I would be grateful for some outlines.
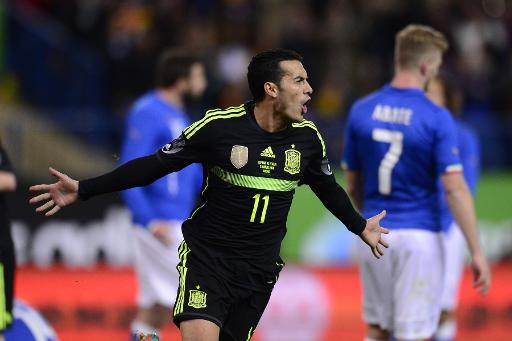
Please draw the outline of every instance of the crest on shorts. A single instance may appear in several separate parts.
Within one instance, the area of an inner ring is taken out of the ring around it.
[[[247,164],[248,160],[248,147],[239,145],[234,145],[232,148],[230,158],[231,162],[235,168],[239,169],[243,167]]]
[[[297,174],[300,172],[300,165],[301,153],[297,150],[295,149],[289,149],[285,151],[285,164],[284,171],[285,171],[292,175]],[[292,145],[292,148],[296,146]]]
[[[189,300],[188,305],[192,307],[197,309],[206,307],[206,299],[207,293],[204,292],[200,290],[200,286],[196,286],[196,290],[190,290],[189,293]]]

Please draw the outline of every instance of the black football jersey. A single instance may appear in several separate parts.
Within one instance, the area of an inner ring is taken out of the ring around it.
[[[253,102],[236,107],[208,111],[201,119],[185,129],[180,137],[166,145],[156,154],[169,171],[176,171],[193,162],[203,163],[204,177],[200,203],[183,225],[183,235],[191,250],[212,259],[216,257],[246,261],[257,268],[270,270],[279,259],[280,246],[286,232],[286,222],[295,189],[298,185],[325,182],[335,182],[327,160],[324,141],[312,121],[295,122],[283,131],[270,133],[262,129],[255,120]]]

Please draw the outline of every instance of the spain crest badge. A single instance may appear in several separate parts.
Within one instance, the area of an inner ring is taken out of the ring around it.
[[[301,154],[298,150],[294,149],[289,149],[285,151],[285,164],[284,171],[285,171],[292,175],[297,174],[300,172],[300,168]]]

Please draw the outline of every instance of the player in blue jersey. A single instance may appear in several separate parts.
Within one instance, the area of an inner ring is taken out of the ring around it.
[[[409,25],[397,34],[395,50],[395,74],[392,82],[379,90],[359,100],[352,106],[346,129],[344,161],[347,171],[348,189],[362,208],[365,216],[371,216],[385,208],[389,210],[383,224],[392,230],[387,241],[393,246],[389,253],[378,263],[361,253],[360,268],[363,287],[363,306],[364,318],[368,325],[366,341],[387,340],[393,335],[399,340],[425,340],[433,335],[437,326],[441,309],[441,293],[443,288],[444,264],[437,182],[440,176],[448,204],[465,236],[469,247],[474,275],[474,285],[482,292],[486,292],[490,284],[489,268],[480,247],[472,198],[462,175],[454,121],[447,110],[431,102],[424,94],[424,88],[437,73],[442,61],[442,55],[448,46],[446,38],[439,32],[427,26]]]
[[[178,262],[176,251],[183,238],[181,232],[181,224],[189,215],[196,203],[202,182],[201,165],[193,164],[179,172],[170,174],[145,187],[138,187],[122,192],[122,197],[132,214],[135,227],[135,267],[138,283],[138,312],[131,326],[132,335],[156,333],[172,313],[170,306],[179,284],[178,274],[175,269]],[[170,141],[178,137],[185,128],[191,124],[184,110],[186,96],[197,97],[202,94],[206,86],[206,82],[203,64],[195,57],[182,51],[170,50],[163,53],[157,66],[156,89],[145,94],[135,102],[127,117],[125,133],[121,156],[121,163],[152,153]]]
[[[456,223],[449,209],[442,190],[440,196],[445,257],[445,285],[443,292],[441,304],[442,310],[439,326],[434,336],[433,341],[451,341],[455,339],[457,327],[454,311],[457,305],[458,291],[464,267],[464,252],[465,248],[463,235]],[[473,130],[460,120],[456,119],[457,138],[460,158],[463,166],[463,174],[472,193],[474,196],[480,171],[480,151],[478,138]],[[430,82],[426,95],[435,103],[450,110],[457,119],[462,111],[462,94],[446,76],[439,76]]]

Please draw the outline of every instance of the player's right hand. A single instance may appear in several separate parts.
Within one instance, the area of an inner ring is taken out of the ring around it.
[[[473,274],[473,286],[478,292],[482,294],[486,294],[490,288],[491,282],[491,274],[489,266],[484,256],[480,254],[472,257],[471,265]]]
[[[63,207],[70,205],[78,200],[78,190],[79,186],[78,181],[73,179],[66,175],[50,167],[49,170],[50,174],[56,177],[58,181],[52,184],[46,184],[34,185],[29,188],[30,191],[44,191],[44,193],[31,198],[29,202],[33,204],[39,203],[45,200],[49,200],[46,203],[36,208],[36,212],[42,212],[46,211],[45,216],[50,216],[58,212]]]

